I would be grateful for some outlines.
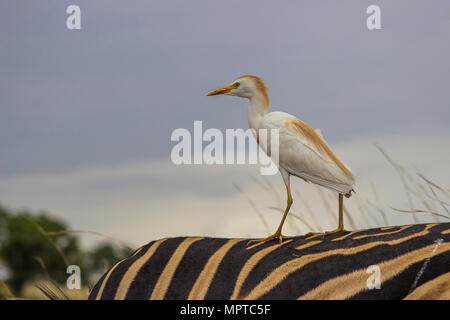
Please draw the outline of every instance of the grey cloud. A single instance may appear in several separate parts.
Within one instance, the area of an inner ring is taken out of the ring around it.
[[[68,31],[65,27],[65,9],[72,1],[3,1],[0,5],[0,38],[2,50],[0,54],[0,151],[0,175],[61,171],[97,164],[123,163],[147,158],[166,159],[170,156],[170,133],[177,127],[191,128],[193,120],[203,120],[206,126],[220,128],[247,127],[245,101],[223,97],[215,99],[205,97],[205,93],[245,73],[258,74],[266,80],[274,107],[294,114],[323,131],[330,143],[379,134],[448,130],[450,92],[447,87],[450,82],[449,1],[436,1],[431,5],[422,1],[378,1],[382,11],[382,31],[368,31],[365,26],[367,1],[287,1],[282,3],[270,1],[228,1],[224,4],[211,1],[76,1],[82,10],[82,31]]]

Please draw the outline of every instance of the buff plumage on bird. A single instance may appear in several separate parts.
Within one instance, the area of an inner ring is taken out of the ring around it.
[[[261,129],[277,129],[279,137],[278,146],[279,150],[277,162],[287,191],[287,204],[280,225],[274,234],[264,239],[253,240],[249,242],[263,242],[274,239],[283,240],[282,228],[293,201],[290,185],[290,175],[296,176],[304,180],[338,192],[339,216],[339,223],[338,228],[324,234],[328,234],[345,231],[343,223],[343,195],[350,198],[355,182],[355,174],[339,159],[326,142],[320,133],[304,122],[287,113],[275,111],[267,113],[270,101],[266,86],[261,78],[251,75],[245,75],[234,80],[231,84],[211,92],[207,96],[218,95],[222,94],[250,99],[250,103],[248,107],[248,120],[250,128],[257,132]],[[270,156],[270,146],[261,146],[267,152]]]

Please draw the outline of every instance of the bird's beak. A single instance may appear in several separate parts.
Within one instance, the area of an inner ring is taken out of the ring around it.
[[[219,95],[220,94],[225,94],[229,92],[233,89],[233,87],[232,85],[228,85],[228,86],[215,90],[207,94],[207,96]]]

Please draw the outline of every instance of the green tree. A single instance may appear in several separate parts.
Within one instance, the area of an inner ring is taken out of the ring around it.
[[[79,245],[79,237],[82,232],[71,232],[65,223],[44,212],[36,215],[26,211],[14,212],[0,206],[0,267],[6,267],[8,275],[7,283],[15,295],[20,295],[24,284],[29,281],[47,278],[64,285],[69,275],[66,272],[68,265],[78,265],[81,270],[82,285],[88,285],[89,281],[91,285],[97,281],[106,270],[110,268],[117,262],[131,254],[132,250],[124,245],[113,245],[108,242],[101,242],[88,251],[82,251]]]
[[[79,265],[82,270],[82,253],[79,247],[78,239],[74,236],[69,234],[61,234],[54,236],[50,236],[45,233],[50,232],[59,232],[67,229],[66,225],[61,221],[45,213],[41,213],[36,216],[32,216],[29,212],[23,211],[16,214],[9,213],[5,208],[0,209],[0,217],[2,220],[0,228],[6,231],[5,239],[2,240],[0,250],[0,259],[9,271],[8,285],[13,289],[15,294],[20,294],[22,288],[25,283],[38,277],[46,276],[63,284],[67,278],[66,269],[68,264],[74,264]]]

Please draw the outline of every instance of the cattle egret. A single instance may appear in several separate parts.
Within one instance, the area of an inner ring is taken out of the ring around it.
[[[287,190],[287,204],[280,225],[274,234],[264,239],[253,240],[250,242],[263,242],[274,239],[283,240],[282,228],[293,201],[290,186],[290,175],[296,176],[304,180],[338,192],[339,216],[339,223],[338,228],[324,234],[329,234],[344,231],[343,220],[343,195],[350,198],[355,181],[355,177],[351,170],[338,158],[326,142],[319,131],[314,129],[304,122],[287,113],[277,111],[268,113],[269,99],[266,86],[260,77],[249,75],[245,75],[236,79],[229,85],[211,92],[207,96],[223,94],[232,96],[236,96],[249,99],[248,116],[249,125],[259,144],[258,133],[260,129],[278,129],[279,139],[279,153],[278,166]]]

